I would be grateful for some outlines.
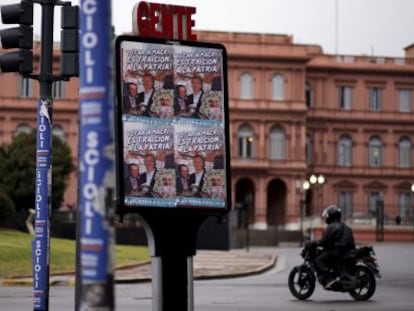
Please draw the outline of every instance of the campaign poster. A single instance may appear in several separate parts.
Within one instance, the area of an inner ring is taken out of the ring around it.
[[[164,119],[157,119],[134,116],[124,116],[124,164],[125,176],[124,183],[125,205],[130,206],[142,205],[149,206],[165,206],[174,207],[176,195],[175,181],[176,177],[174,160],[173,139],[173,131],[172,122]]]
[[[174,99],[174,91],[173,58],[174,50],[172,46],[165,45],[161,46],[152,44],[134,44],[125,46],[122,54],[123,82],[122,88],[123,92],[122,109],[123,113],[133,115],[169,119],[174,117],[173,103]]]
[[[195,119],[178,119],[174,127],[175,158],[178,168],[177,186],[178,206],[183,207],[189,206],[206,207],[225,207],[226,191],[226,185],[224,161],[224,132],[219,123],[207,122]]]
[[[225,115],[227,100],[224,90],[224,70],[223,49],[208,47],[123,40],[118,43],[118,88],[118,108],[121,121],[122,143],[121,157],[123,169],[119,169],[121,176],[121,195],[125,207],[215,208],[228,209],[228,196],[229,176],[226,169],[226,132]]]
[[[179,116],[208,120],[214,120],[223,122],[223,100],[222,69],[223,63],[221,51],[213,49],[205,49],[197,47],[177,47],[174,59],[175,82],[177,87],[177,99],[185,98],[185,110],[181,104]]]

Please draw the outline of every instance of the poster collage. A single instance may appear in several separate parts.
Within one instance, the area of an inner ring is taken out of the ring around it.
[[[126,207],[167,207],[226,208],[225,143],[223,84],[223,67],[222,50],[211,48],[126,41],[121,44],[122,92],[123,157],[124,162],[124,203]]]

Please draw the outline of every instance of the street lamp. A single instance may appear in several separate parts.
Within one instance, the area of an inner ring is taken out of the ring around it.
[[[310,188],[310,182],[307,180],[305,180],[302,185],[303,195],[303,196],[300,201],[300,227],[301,239],[300,243],[301,247],[303,245],[304,235],[303,229],[304,213],[304,209],[306,202],[306,196],[307,192]]]
[[[309,178],[302,183],[302,187],[305,198],[301,200],[300,209],[300,229],[302,232],[303,228],[304,214],[304,210],[307,200],[307,192],[312,188],[316,188],[316,200],[313,199],[313,194],[312,196],[310,204],[311,215],[312,217],[315,211],[313,206],[316,206],[316,209],[320,209],[320,188],[326,181],[325,176],[321,174],[317,175],[312,173]],[[310,227],[308,228],[310,238],[312,235],[312,218],[310,222]],[[313,202],[314,200],[316,204],[314,205]]]
[[[316,187],[316,191],[317,199],[316,197],[317,204],[316,204],[318,211],[321,211],[321,200],[320,195],[321,197],[320,188],[323,184],[324,184],[326,180],[324,175],[320,174],[320,175],[313,174],[309,177],[309,181],[311,185]]]

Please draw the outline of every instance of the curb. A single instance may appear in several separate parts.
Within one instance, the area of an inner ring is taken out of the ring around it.
[[[76,284],[75,277],[73,276],[76,272],[65,272],[61,273],[56,273],[50,276],[49,281],[49,286],[75,286]],[[33,281],[32,276],[18,276],[14,277],[11,277],[0,279],[0,284],[7,286],[33,286]],[[123,270],[131,268],[138,267],[151,263],[148,259],[148,261],[140,262],[136,264],[128,264],[119,266],[114,269],[116,270]],[[61,276],[69,278],[67,280],[57,279],[63,277]]]
[[[197,280],[205,280],[218,279],[235,278],[249,276],[260,274],[270,270],[271,269],[275,266],[277,261],[277,257],[276,255],[272,255],[268,262],[266,264],[259,268],[253,269],[237,272],[226,274],[225,273],[216,275],[205,275],[195,276],[194,279]]]
[[[274,267],[278,259],[276,255],[271,255],[267,263],[258,268],[249,269],[237,272],[216,274],[214,275],[200,274],[193,277],[194,280],[204,280],[221,279],[243,277],[248,276],[255,275],[266,272]],[[56,274],[51,276],[49,280],[49,286],[75,286],[76,284],[75,277],[68,276],[68,274]],[[30,278],[22,278],[15,277],[11,278],[5,278],[0,282],[6,286],[33,286],[33,280]],[[151,277],[144,277],[142,278],[123,278],[115,279],[115,284],[127,284],[138,283],[151,282]],[[149,261],[136,264],[122,266],[115,269],[120,270],[145,265],[149,263]],[[61,276],[66,276],[68,280],[62,280]]]

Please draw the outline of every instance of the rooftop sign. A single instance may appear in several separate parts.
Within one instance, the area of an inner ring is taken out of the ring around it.
[[[196,13],[196,8],[184,6],[153,3],[143,1],[136,4],[133,9],[132,21],[133,27],[133,34],[137,36],[146,37],[180,40],[196,41],[196,35],[192,33],[192,28],[196,22],[192,19],[192,15]]]

